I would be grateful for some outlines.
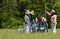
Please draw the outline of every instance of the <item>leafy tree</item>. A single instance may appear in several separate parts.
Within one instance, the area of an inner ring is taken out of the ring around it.
[[[45,13],[45,9],[49,11],[52,11],[50,10],[55,9],[57,13],[58,18],[57,22],[58,20],[58,26],[56,27],[60,27],[59,24],[60,26],[60,17],[59,19],[60,15],[59,12],[60,14],[60,0],[0,0],[0,28],[13,28],[24,27],[23,24],[24,18],[24,14],[26,9],[33,10],[35,11],[34,19],[38,13],[39,14],[40,14],[45,17],[45,14],[42,13]],[[51,19],[47,16],[46,15],[48,24],[50,21],[49,19]],[[46,3],[46,8],[45,6]],[[50,25],[49,26],[50,28]]]

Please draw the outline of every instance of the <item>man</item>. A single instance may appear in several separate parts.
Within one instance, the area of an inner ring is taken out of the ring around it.
[[[24,21],[25,19],[25,32],[27,33],[31,32],[32,21],[33,21],[32,15],[34,15],[34,11],[31,11],[31,13],[28,9],[25,14]]]
[[[42,16],[40,15],[39,19],[40,31],[47,32],[48,27],[47,24],[46,19]]]
[[[51,22],[52,32],[55,33],[56,33],[56,29],[57,21],[57,16],[55,11],[53,9],[50,13],[47,11],[46,10],[47,16],[48,14],[51,18]]]
[[[25,13],[25,18],[24,16],[25,24],[25,33],[29,33],[30,32],[30,28],[29,30],[30,26],[30,17],[29,13],[30,14],[28,9]]]
[[[29,11],[30,15],[30,32],[34,32],[33,25],[33,17],[32,17],[34,14],[34,12],[33,9],[30,13]]]

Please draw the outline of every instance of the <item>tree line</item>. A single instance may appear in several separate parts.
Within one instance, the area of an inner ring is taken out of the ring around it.
[[[58,21],[57,19],[58,23],[57,27],[60,28],[59,24],[60,26],[60,21],[59,23],[60,19],[59,21],[60,17],[59,19],[60,15],[59,16],[60,8],[60,0],[0,0],[0,28],[20,28],[18,27],[23,28],[25,26],[23,24],[24,20],[24,16],[25,10],[29,9],[30,10],[34,10],[35,14],[34,17],[33,15],[34,20],[37,14],[42,14],[40,15],[45,16],[45,14],[43,13],[45,13],[45,9],[46,9],[46,10],[51,11],[53,6],[54,6],[55,11],[56,10],[58,17]],[[47,15],[47,22],[50,23],[49,20],[50,22],[49,18],[50,19]],[[46,4],[46,8],[45,7],[45,3]],[[50,24],[49,27],[51,27]]]

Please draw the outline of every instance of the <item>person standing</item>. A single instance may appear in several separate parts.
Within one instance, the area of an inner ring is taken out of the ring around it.
[[[30,13],[29,11],[30,15],[30,32],[33,32],[33,17],[34,13],[33,9]]]
[[[55,33],[56,33],[56,29],[57,21],[57,16],[55,10],[53,10],[49,13],[50,12],[46,11],[47,15],[49,15],[51,18],[51,24],[52,32]]]
[[[32,29],[31,30],[33,19],[32,15],[34,15],[34,11],[30,11],[28,9],[25,13],[25,18],[24,16],[25,24],[25,32],[28,33],[33,32],[31,31]]]
[[[25,33],[30,33],[30,15],[29,10],[26,10],[24,18],[24,23],[25,21],[24,25],[25,23]]]

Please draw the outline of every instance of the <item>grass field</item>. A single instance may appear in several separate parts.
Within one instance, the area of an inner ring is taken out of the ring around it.
[[[51,29],[49,29],[48,33],[41,33],[39,32],[35,33],[31,33],[27,34],[22,32],[18,32],[17,29],[0,29],[0,39],[60,39],[60,29],[57,29],[57,33],[55,34],[54,35],[51,31]]]

